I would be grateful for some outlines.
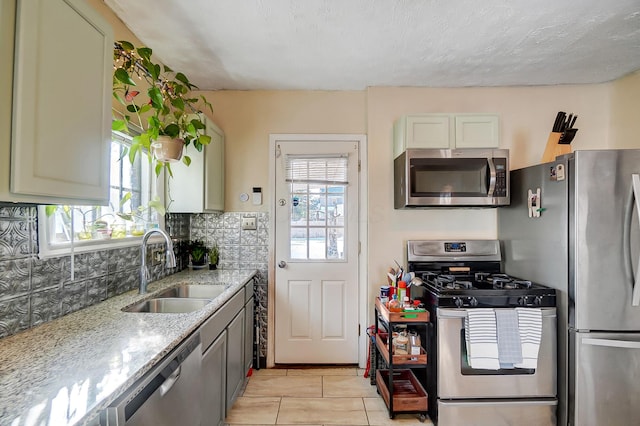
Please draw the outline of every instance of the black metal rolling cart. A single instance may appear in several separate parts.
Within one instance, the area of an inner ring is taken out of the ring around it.
[[[420,414],[421,422],[426,418],[428,406],[427,394],[423,386],[414,373],[415,369],[420,369],[425,379],[427,372],[427,361],[430,326],[429,319],[429,312],[390,312],[380,299],[376,297],[375,310],[375,343],[376,365],[386,365],[388,369],[375,369],[377,391],[382,397],[388,409],[390,419],[394,418],[396,414],[406,414],[413,413]],[[393,350],[392,336],[394,331],[405,328],[417,332],[420,337],[421,343],[420,354],[395,354]]]

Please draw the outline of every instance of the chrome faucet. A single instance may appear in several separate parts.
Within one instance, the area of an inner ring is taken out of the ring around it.
[[[142,238],[141,253],[141,264],[140,279],[139,294],[145,294],[147,291],[147,286],[150,275],[146,265],[147,243],[150,237],[154,233],[159,233],[164,237],[166,244],[166,268],[176,268],[176,260],[173,248],[173,244],[168,234],[163,230],[159,228],[154,228],[147,231]]]

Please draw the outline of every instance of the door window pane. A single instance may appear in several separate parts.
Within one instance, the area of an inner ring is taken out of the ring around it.
[[[317,158],[291,157],[287,158],[290,208],[290,259],[307,260],[345,260],[345,253],[344,249],[346,232],[345,227],[346,176],[347,164],[346,158],[331,156],[326,158]]]

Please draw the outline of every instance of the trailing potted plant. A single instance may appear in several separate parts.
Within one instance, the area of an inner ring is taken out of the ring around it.
[[[112,129],[117,131],[128,132],[128,126],[134,116],[142,132],[134,137],[128,155],[132,163],[138,153],[144,151],[155,164],[156,176],[165,166],[172,177],[169,163],[180,159],[184,147],[191,144],[198,152],[211,141],[211,137],[205,134],[205,126],[202,114],[198,107],[202,105],[212,111],[212,106],[204,96],[190,97],[190,91],[198,87],[191,83],[186,75],[180,72],[175,72],[165,65],[154,62],[151,49],[146,47],[136,47],[128,41],[115,42],[114,56],[113,95],[127,110],[122,119],[113,120]],[[134,75],[148,84],[145,96],[141,95],[134,80]],[[187,156],[183,156],[182,161],[188,166],[192,160]]]
[[[209,270],[213,270],[217,269],[217,265],[219,261],[219,248],[216,242],[209,250]]]
[[[205,263],[205,259],[207,252],[207,248],[203,242],[199,240],[195,240],[190,243],[189,248],[189,252],[191,259],[191,264],[193,269],[200,269],[204,267]]]

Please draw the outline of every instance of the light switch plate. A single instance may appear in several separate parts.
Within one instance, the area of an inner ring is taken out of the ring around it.
[[[242,221],[241,224],[242,230],[255,230],[257,229],[256,222],[256,217],[242,217]]]

